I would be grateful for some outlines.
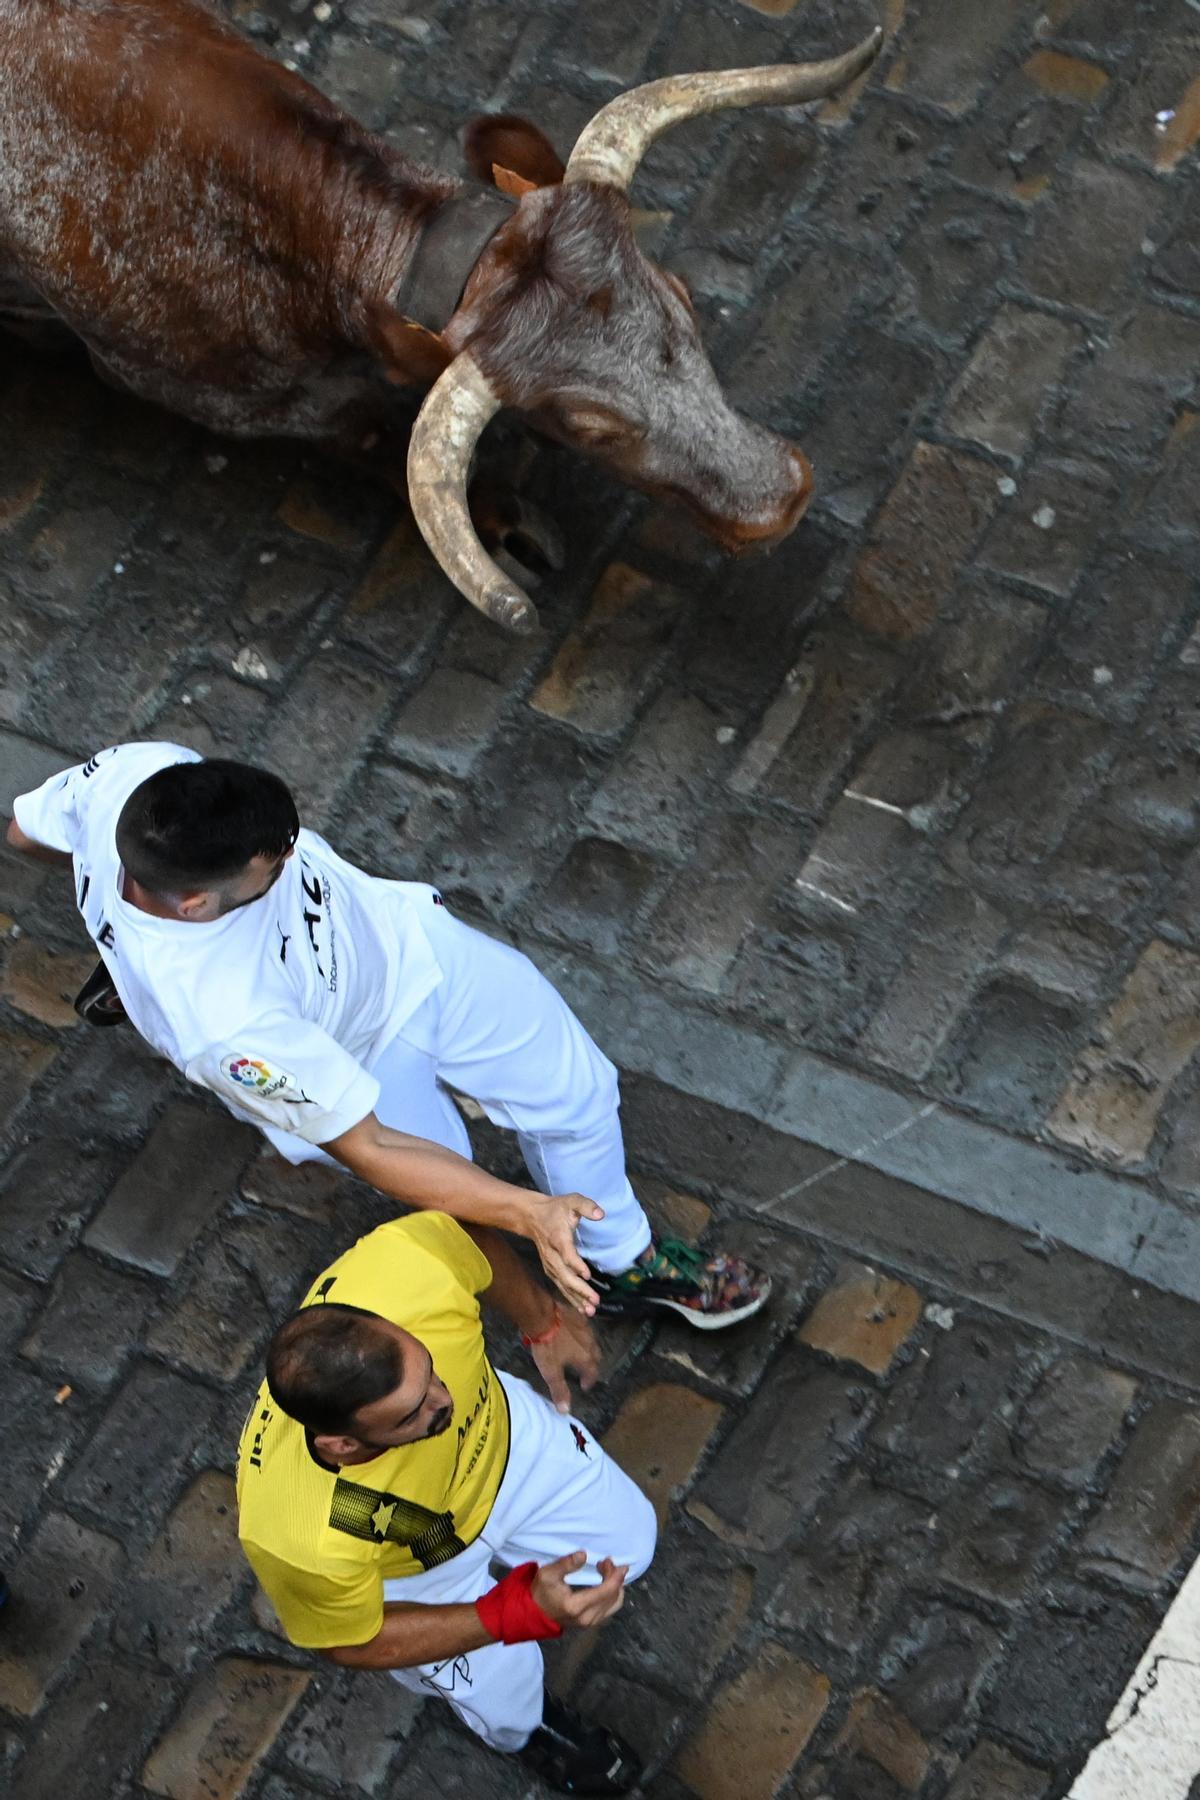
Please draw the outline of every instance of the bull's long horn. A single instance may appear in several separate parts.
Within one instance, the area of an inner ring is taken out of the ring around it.
[[[652,142],[667,128],[688,118],[726,108],[767,104],[790,105],[829,95],[852,81],[872,63],[884,42],[883,30],[877,27],[856,47],[840,57],[817,63],[780,65],[669,76],[621,94],[601,109],[583,130],[571,154],[563,178],[565,183],[592,182],[627,189],[641,160]]]
[[[443,571],[462,595],[494,622],[519,636],[531,632],[537,624],[536,610],[521,588],[488,556],[472,524],[467,501],[467,487],[473,453],[482,432],[502,402],[470,353],[462,352],[449,364],[428,394],[412,430],[407,462],[408,488],[414,521]]]

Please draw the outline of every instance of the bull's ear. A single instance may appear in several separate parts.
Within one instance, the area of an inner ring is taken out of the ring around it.
[[[384,372],[389,380],[400,385],[432,385],[452,360],[454,354],[440,335],[415,321],[406,318],[391,307],[384,304],[375,307],[370,314],[369,327],[372,342],[384,365]]]
[[[467,128],[464,141],[466,158],[474,174],[482,181],[495,184],[507,192],[515,191],[499,176],[514,177],[521,183],[521,193],[532,187],[553,185],[561,181],[565,166],[545,134],[533,123],[512,115],[484,115],[473,120]]]

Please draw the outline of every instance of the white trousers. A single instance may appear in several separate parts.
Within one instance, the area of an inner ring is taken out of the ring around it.
[[[488,1565],[493,1559],[511,1568],[533,1559],[543,1565],[576,1550],[586,1550],[589,1562],[572,1578],[574,1585],[592,1585],[601,1580],[596,1565],[606,1556],[629,1567],[629,1581],[641,1575],[652,1560],[657,1524],[651,1503],[578,1422],[560,1413],[522,1379],[501,1373],[500,1378],[510,1405],[511,1443],[508,1466],[483,1535],[451,1561],[416,1576],[384,1582],[384,1601],[437,1604],[471,1603],[494,1584]],[[494,1749],[510,1753],[521,1748],[543,1719],[543,1660],[537,1642],[507,1646],[496,1643],[439,1663],[391,1671],[395,1679],[419,1694],[441,1694],[466,1725]]]
[[[616,1069],[598,1049],[558,993],[525,956],[458,921],[443,907],[431,907],[423,923],[443,973],[442,981],[369,1068],[382,1085],[375,1113],[385,1126],[440,1143],[470,1158],[469,1136],[447,1086],[476,1099],[494,1124],[515,1131],[533,1183],[544,1194],[582,1193],[605,1209],[603,1221],[581,1223],[577,1238],[582,1253],[600,1269],[626,1269],[650,1243],[650,1226],[626,1176]],[[289,1162],[332,1159],[295,1135],[265,1126],[265,1135]]]

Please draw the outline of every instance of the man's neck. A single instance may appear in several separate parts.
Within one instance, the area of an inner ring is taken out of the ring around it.
[[[305,1432],[306,1445],[310,1455],[321,1467],[336,1474],[340,1469],[376,1461],[385,1453],[383,1449],[366,1448],[354,1453],[349,1453],[336,1459],[323,1455],[316,1447],[315,1434],[306,1427]]]
[[[178,914],[174,909],[134,880],[124,869],[121,878],[121,895],[130,905],[154,917],[173,920],[178,920]]]

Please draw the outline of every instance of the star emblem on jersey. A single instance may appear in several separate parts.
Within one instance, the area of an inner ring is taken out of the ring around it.
[[[222,1073],[240,1088],[261,1098],[268,1098],[290,1087],[295,1088],[294,1077],[285,1071],[278,1069],[261,1059],[238,1055],[224,1057],[221,1065]]]
[[[386,1541],[406,1546],[422,1567],[431,1568],[452,1558],[467,1547],[456,1534],[454,1515],[449,1511],[437,1513],[426,1507],[384,1490],[375,1490],[340,1477],[335,1482],[330,1504],[329,1523],[331,1528],[364,1541],[379,1543]]]
[[[371,1518],[372,1525],[380,1541],[385,1538],[396,1509],[396,1502],[388,1503],[381,1500]]]

